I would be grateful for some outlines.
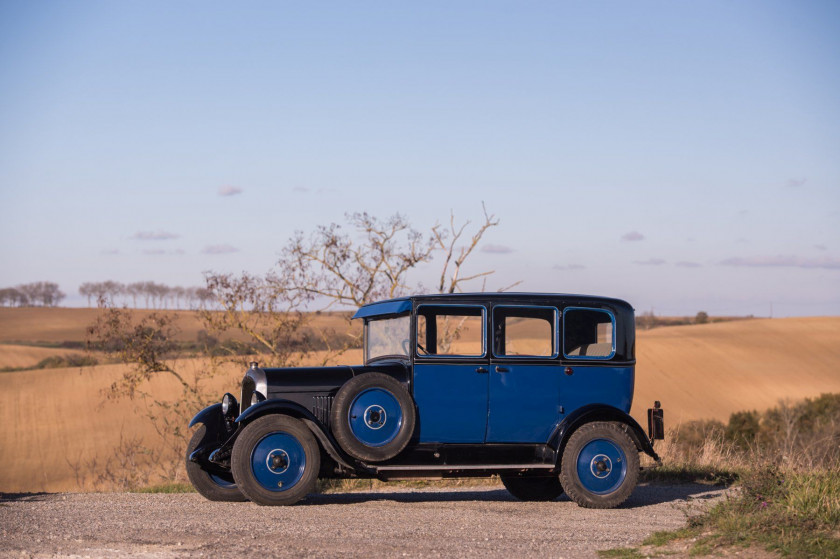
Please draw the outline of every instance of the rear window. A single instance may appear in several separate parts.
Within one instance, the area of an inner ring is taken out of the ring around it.
[[[563,341],[564,357],[578,359],[611,359],[615,353],[615,319],[611,312],[598,309],[574,308],[567,308],[563,315]]]
[[[493,333],[494,355],[502,357],[555,357],[557,353],[555,340],[556,336],[556,309],[552,307],[496,306],[493,310]]]

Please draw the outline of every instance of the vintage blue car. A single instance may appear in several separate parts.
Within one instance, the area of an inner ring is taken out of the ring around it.
[[[641,451],[659,461],[652,442],[663,437],[663,413],[658,402],[648,412],[647,432],[629,415],[634,391],[635,344],[634,309],[619,299],[577,295],[509,293],[421,295],[382,301],[361,307],[353,317],[364,320],[364,365],[308,368],[261,368],[254,362],[242,380],[240,401],[231,394],[197,414],[189,426],[199,425],[187,448],[187,473],[196,490],[210,500],[250,500],[261,505],[289,505],[312,493],[318,478],[433,479],[498,475],[511,494],[522,500],[553,500],[564,492],[581,507],[608,508],[622,504],[637,486]]]

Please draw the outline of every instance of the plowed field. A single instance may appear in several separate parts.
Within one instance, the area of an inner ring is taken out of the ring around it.
[[[666,327],[638,332],[636,386],[633,415],[645,426],[645,409],[657,398],[666,410],[666,426],[697,418],[716,418],[726,421],[732,412],[747,409],[767,409],[785,398],[795,400],[828,392],[840,392],[840,317],[740,321],[703,325]],[[78,490],[77,480],[84,479],[87,487],[94,480],[93,460],[98,468],[122,441],[138,436],[155,445],[155,432],[142,417],[146,406],[142,400],[104,401],[103,390],[121,375],[124,365],[106,365],[88,368],[53,369],[0,373],[0,394],[4,395],[0,415],[0,455],[6,457],[0,472],[0,491]],[[225,390],[233,391],[243,372],[239,367],[228,367],[213,383],[220,396]],[[162,395],[177,389],[172,382],[160,381],[150,387],[151,394]],[[343,356],[344,363],[357,363],[362,359],[359,350]],[[0,324],[0,338],[12,335],[10,324]],[[0,361],[10,358],[4,352],[11,346],[0,345]],[[183,364],[186,371],[201,366],[197,361]],[[58,336],[52,326],[42,335]]]

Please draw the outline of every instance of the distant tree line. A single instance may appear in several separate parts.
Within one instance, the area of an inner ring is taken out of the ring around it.
[[[150,281],[137,282],[126,284],[109,280],[102,282],[85,282],[79,288],[79,294],[87,298],[88,306],[95,306],[101,301],[116,302],[120,299],[134,308],[139,308],[139,302],[146,308],[172,308],[176,309],[187,308],[192,309],[199,305],[205,305],[213,299],[211,291],[203,287],[192,287],[170,286]]]
[[[35,282],[11,287],[0,289],[0,306],[12,306],[23,307],[32,306],[55,307],[67,296],[61,291],[56,283],[48,282]]]

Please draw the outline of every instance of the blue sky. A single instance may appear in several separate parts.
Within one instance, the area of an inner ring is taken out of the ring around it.
[[[496,270],[489,289],[522,280],[521,290],[593,293],[627,298],[639,311],[673,314],[815,315],[840,313],[840,4],[833,2],[363,2],[359,3],[225,2],[33,2],[6,0],[0,4],[0,234],[0,287],[49,279],[73,296],[81,282],[151,280],[176,285],[201,285],[203,270],[266,272],[293,231],[341,220],[345,212],[366,211],[383,218],[399,211],[421,230],[450,216],[481,221],[481,201],[501,220],[466,271]],[[413,279],[430,283],[435,265],[418,272]]]

